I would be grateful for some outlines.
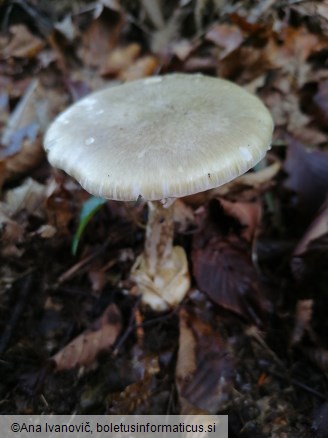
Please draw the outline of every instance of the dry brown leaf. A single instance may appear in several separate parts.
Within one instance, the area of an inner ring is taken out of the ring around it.
[[[301,255],[306,252],[308,245],[314,240],[328,233],[328,203],[327,201],[304,235],[296,247],[293,253],[293,257]]]
[[[44,217],[45,211],[45,203],[47,187],[37,182],[31,178],[27,178],[21,185],[13,189],[9,190],[5,192],[4,200],[6,203],[11,215],[14,215],[23,210],[24,210],[30,214],[41,217]]]
[[[136,62],[132,64],[125,70],[119,75],[120,79],[124,81],[130,81],[142,78],[153,75],[158,67],[158,62],[157,57],[150,55],[139,58]]]
[[[254,236],[260,225],[261,217],[261,206],[260,202],[233,202],[226,200],[223,198],[218,198],[219,201],[224,210],[226,215],[233,217],[238,220],[243,228],[240,235],[248,241],[251,242]]]
[[[33,58],[41,51],[45,44],[42,40],[35,36],[31,34],[25,25],[21,24],[16,24],[18,25],[11,26],[9,30],[11,35],[8,43],[4,47],[0,47],[0,58],[6,59],[11,57],[22,58],[26,58],[30,59]]]
[[[226,214],[220,203],[216,198],[208,203],[207,208],[203,207],[198,209],[196,218],[199,225],[199,231],[193,235],[192,263],[194,276],[199,289],[208,295],[210,299],[220,306],[237,313],[248,320],[260,325],[264,315],[268,308],[268,303],[263,292],[259,275],[252,261],[251,254],[251,245],[239,236],[242,230],[240,220]],[[248,221],[253,216],[249,211],[246,216],[249,216]],[[253,220],[257,223],[256,212]]]
[[[309,56],[315,52],[325,48],[327,44],[327,39],[323,38],[319,35],[311,32],[304,26],[296,27],[287,26],[275,37],[284,43],[282,44],[277,44],[274,50],[271,51],[270,56],[273,63],[278,66],[282,66],[287,70],[295,73],[295,69],[299,68],[300,64],[305,62]]]
[[[121,331],[122,326],[121,315],[118,309],[114,304],[110,304],[106,309],[100,318],[95,321],[87,330],[73,340],[55,355],[51,358],[55,363],[57,371],[61,371],[71,369],[75,367],[88,366],[93,363],[100,352],[107,350],[113,346],[117,339]]]
[[[101,12],[95,19],[94,19],[86,30],[82,34],[82,42],[79,48],[79,55],[85,66],[101,68],[104,65],[111,50],[117,46],[122,28],[123,22],[121,14],[114,10],[104,7]]]
[[[32,142],[27,139],[23,140],[20,146],[20,151],[9,156],[3,157],[0,156],[0,166],[4,166],[4,172],[1,179],[3,184],[6,181],[14,179],[20,176],[25,174],[40,164],[40,163],[44,157],[44,151],[43,151],[41,138],[39,136]]]
[[[39,164],[44,157],[44,151],[42,145],[42,134],[46,129],[50,121],[62,106],[64,101],[66,101],[66,95],[52,90],[47,90],[41,85],[39,80],[31,80],[27,86],[23,95],[10,116],[1,136],[0,159],[0,167],[4,167],[4,172],[1,178],[2,182],[24,175]]]
[[[309,151],[300,143],[292,137],[287,136],[288,144],[287,156],[283,167],[288,176],[284,183],[284,187],[291,193],[292,199],[293,209],[298,215],[294,222],[299,223],[302,221],[307,225],[313,218],[325,201],[327,195],[328,177],[328,154],[318,150]]]
[[[173,205],[174,209],[174,222],[176,227],[179,232],[183,232],[187,231],[188,228],[195,223],[195,218],[193,210],[181,200],[177,198]]]
[[[207,243],[205,248],[194,248],[192,254],[193,272],[199,289],[205,293],[216,304],[240,315],[247,320],[256,323],[258,326],[262,324],[263,318],[268,309],[268,303],[260,284],[258,274],[252,262],[250,254],[240,244],[236,245],[232,244],[228,241],[220,239],[213,239]]]
[[[214,413],[218,411],[228,399],[228,395],[231,388],[233,369],[233,361],[228,347],[218,331],[213,330],[210,326],[202,321],[197,317],[188,313],[183,309],[180,313],[180,324],[179,347],[176,371],[176,381],[181,409],[181,414],[191,414],[205,412],[210,413]]]
[[[268,55],[267,51],[262,48],[241,45],[241,46],[231,52],[220,61],[218,65],[218,75],[228,79],[236,81],[243,84],[248,83],[259,77],[268,71],[274,68],[274,65]]]
[[[114,76],[118,75],[123,71],[127,69],[135,62],[141,51],[140,45],[136,43],[132,43],[124,47],[118,47],[111,51],[106,60],[104,64],[101,66],[100,73],[103,76]]]
[[[231,52],[239,47],[244,39],[240,28],[234,25],[222,24],[214,24],[205,35],[206,40],[210,41],[222,48],[219,58],[222,59]]]
[[[155,391],[156,391],[157,382],[156,375],[159,373],[160,369],[159,361],[157,356],[147,356],[140,359],[135,356],[134,363],[135,368],[141,368],[141,378],[135,382],[127,386],[123,391],[118,394],[115,394],[112,398],[112,406],[110,409],[110,414],[120,414],[123,412],[128,415],[145,414],[149,413],[151,404],[155,402],[151,399],[158,396]],[[136,350],[133,352],[137,355]]]

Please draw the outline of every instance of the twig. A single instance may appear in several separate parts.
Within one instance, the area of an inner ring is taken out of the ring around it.
[[[57,286],[58,286],[64,282],[72,278],[80,272],[80,270],[90,263],[90,262],[101,254],[105,250],[109,243],[111,239],[109,238],[108,238],[101,247],[97,249],[92,253],[74,265],[60,276],[56,285]]]
[[[264,367],[266,371],[274,376],[284,380],[288,381],[295,386],[296,386],[306,391],[323,400],[327,401],[327,397],[323,394],[319,392],[305,384],[293,378],[291,378],[269,368]]]

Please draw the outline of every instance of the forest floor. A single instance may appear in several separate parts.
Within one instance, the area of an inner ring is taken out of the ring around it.
[[[216,413],[229,415],[229,437],[328,437],[328,154],[328,2],[188,0],[172,1],[63,1],[0,1],[0,316],[0,414],[149,414]],[[109,201],[94,213],[81,236],[76,256],[72,254],[72,243],[78,228],[81,210],[90,197],[72,178],[48,165],[43,148],[43,134],[56,115],[86,94],[105,86],[169,72],[200,73],[229,79],[258,96],[271,111],[275,124],[272,148],[255,170],[218,189],[180,199],[175,206],[175,241],[186,249],[192,281],[191,291],[177,308],[158,314],[142,306],[129,273],[137,255],[142,251],[147,205]]]

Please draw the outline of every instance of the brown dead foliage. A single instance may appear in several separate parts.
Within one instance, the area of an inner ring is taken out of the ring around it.
[[[251,240],[259,226],[260,216],[260,206],[252,203],[232,203],[224,200],[214,199],[208,205],[207,210],[199,212],[198,217],[200,231],[194,237],[194,242],[192,254],[193,270],[198,287],[207,294],[217,304],[259,324],[267,305],[256,268],[253,264],[251,256],[251,248],[246,240]],[[234,235],[232,231],[239,234],[239,238]]]
[[[297,220],[303,219],[306,222],[316,214],[325,200],[327,195],[328,179],[328,157],[327,153],[316,150],[312,151],[304,149],[306,148],[292,137],[288,137],[288,142],[289,146],[287,152],[287,157],[283,167],[284,171],[288,174],[284,184],[285,188],[289,190],[293,199],[292,203],[294,212],[296,212],[298,216]]]
[[[0,342],[3,352],[0,363],[0,413],[86,413],[135,414],[228,412],[232,436],[310,436],[313,431],[324,437],[327,390],[325,375],[327,368],[327,172],[327,2],[299,2],[195,0],[182,2],[112,0],[61,2],[0,1],[1,30],[0,43]],[[108,202],[88,224],[75,259],[69,251],[79,212],[88,195],[68,177],[52,169],[45,162],[42,147],[42,136],[55,115],[93,90],[142,77],[171,72],[203,73],[233,80],[264,100],[275,120],[274,147],[257,169],[219,188],[177,201],[175,209],[176,242],[187,250],[193,283],[191,292],[178,310],[155,317],[140,306],[129,278],[130,269],[144,242],[145,207]],[[53,357],[57,373],[46,367]]]
[[[218,410],[223,407],[228,398],[231,389],[233,369],[233,358],[227,344],[218,331],[213,330],[211,326],[194,315],[190,314],[183,309],[180,313],[180,324],[179,347],[176,370],[176,380],[182,414],[205,413],[214,413]]]
[[[52,357],[52,359],[55,363],[57,371],[67,370],[75,367],[88,366],[92,364],[99,353],[112,347],[116,341],[120,333],[122,325],[120,312],[116,306],[111,303],[105,310],[99,319],[94,322],[88,329],[69,343],[61,350]]]

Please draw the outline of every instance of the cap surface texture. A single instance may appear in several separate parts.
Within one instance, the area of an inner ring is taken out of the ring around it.
[[[71,175],[89,192],[97,196],[119,200],[135,200],[141,197],[150,200],[179,197],[217,187],[244,173],[262,159],[270,145],[273,128],[273,122],[269,112],[259,99],[231,82],[198,74],[169,74],[135,81],[93,93],[70,107],[59,115],[47,131],[44,144],[50,163]]]

